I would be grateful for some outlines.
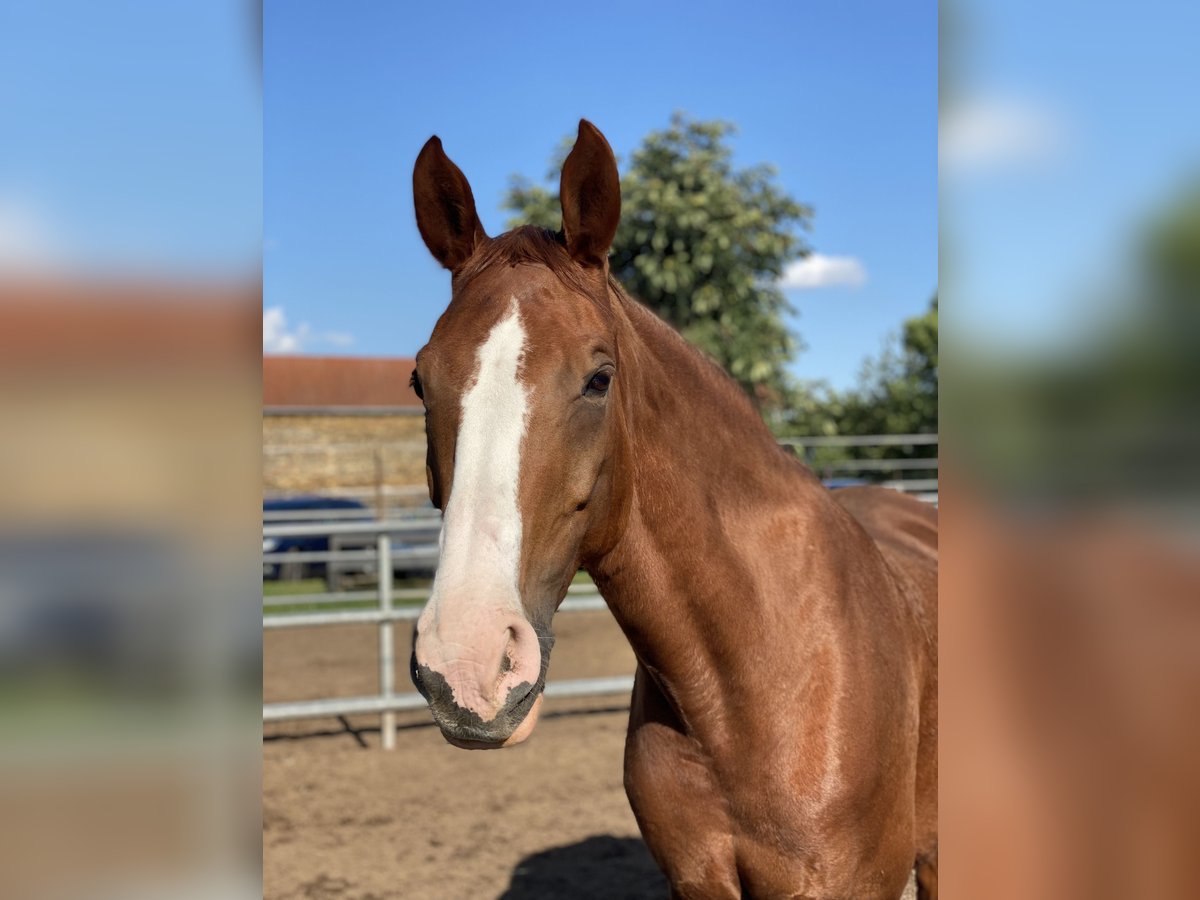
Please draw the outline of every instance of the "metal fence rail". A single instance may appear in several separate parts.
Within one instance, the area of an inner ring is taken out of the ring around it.
[[[431,559],[436,562],[437,546],[393,549],[393,535],[419,530],[429,531],[428,521],[415,527],[409,522],[382,521],[378,522],[335,522],[323,524],[272,524],[263,526],[264,538],[301,536],[374,535],[377,543],[374,550],[263,554],[264,563],[279,559],[346,560],[371,560],[377,563],[378,585],[376,591],[356,591],[264,598],[264,606],[303,603],[326,604],[378,599],[375,609],[351,610],[326,610],[296,613],[264,613],[263,630],[340,625],[373,625],[379,628],[379,694],[371,697],[348,697],[263,704],[263,722],[362,714],[379,714],[383,749],[395,749],[397,711],[421,709],[426,701],[418,693],[396,693],[395,623],[414,621],[422,611],[418,605],[394,606],[395,600],[427,600],[428,589],[394,589],[393,573],[396,562]],[[632,687],[632,677],[567,680],[547,683],[544,694],[549,697],[570,697],[628,693]],[[565,613],[606,609],[604,601],[590,585],[572,586],[558,612]]]
[[[779,438],[779,443],[791,446],[826,447],[904,446],[938,445],[939,441],[939,434],[907,434],[903,435],[830,436],[804,436]]]
[[[381,608],[360,610],[307,612],[271,615],[264,617],[264,630],[350,624],[377,624],[385,622],[414,621],[420,616],[421,608],[417,606],[407,606],[385,610]],[[590,595],[565,600],[558,609],[559,613],[587,611],[600,611],[607,608],[603,599],[597,592]]]
[[[263,538],[307,536],[330,536],[339,534],[368,535],[384,532],[395,534],[415,532],[427,532],[433,527],[440,528],[441,516],[426,516],[419,520],[402,519],[382,520],[367,520],[348,522],[291,523],[267,524],[263,526]]]
[[[377,599],[378,595],[377,589],[366,589],[354,591],[343,591],[270,596],[264,597],[264,607],[287,605],[292,606],[300,604],[332,604],[360,602]],[[429,595],[429,588],[403,588],[393,590],[393,599],[399,601],[425,601]],[[581,599],[590,602],[591,598],[599,596],[592,585],[581,584],[568,587],[568,598],[578,595],[584,595]],[[569,598],[560,609],[582,609],[583,605],[577,605]],[[289,614],[276,614],[272,618],[285,623],[290,620]],[[279,625],[274,624],[264,627],[287,627],[286,624]]]
[[[439,547],[429,542],[440,527],[440,517],[427,509],[385,520],[325,521],[263,522],[264,564],[302,562],[373,563],[379,575],[376,589],[264,597],[263,630],[342,625],[373,625],[379,629],[379,695],[364,697],[350,697],[267,703],[263,707],[264,722],[363,714],[379,715],[383,749],[394,749],[396,741],[396,712],[423,708],[426,700],[417,693],[396,693],[395,624],[416,620],[421,606],[394,603],[427,600],[428,588],[394,589],[393,574],[397,563],[407,563],[415,567],[436,567]],[[925,458],[888,460],[843,460],[821,465],[831,471],[884,473],[898,476],[880,483],[884,486],[911,493],[925,501],[937,503],[938,477],[906,477],[904,473],[938,472],[937,456]],[[892,435],[863,437],[784,438],[780,440],[805,454],[817,447],[937,446],[938,435]],[[548,698],[628,694],[632,687],[632,676],[550,681],[543,691]],[[303,537],[328,537],[332,548],[342,539],[375,539],[373,548],[271,553],[268,548],[272,538]],[[567,613],[605,609],[605,603],[591,585],[572,585],[558,612]],[[272,606],[303,604],[321,605],[359,603],[376,599],[376,608],[283,613],[269,611]],[[349,510],[355,517],[363,516],[362,510]],[[420,543],[409,543],[406,538],[420,538]]]
[[[276,722],[309,718],[319,718],[359,714],[385,714],[392,712],[420,709],[426,705],[425,699],[418,694],[402,694],[388,698],[380,696],[338,698],[327,700],[273,703],[264,705],[264,722]],[[630,693],[633,685],[633,676],[613,676],[547,683],[544,692],[545,696],[553,698],[612,695]]]
[[[319,522],[344,521],[366,521],[377,518],[367,506],[321,509],[281,509],[263,510],[263,523],[298,523],[304,521]],[[391,506],[388,511],[388,517],[394,520],[436,522],[440,522],[440,513],[428,506],[415,506],[407,507]],[[421,488],[423,496],[427,489]]]

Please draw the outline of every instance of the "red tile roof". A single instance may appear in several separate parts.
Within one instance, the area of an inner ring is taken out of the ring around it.
[[[394,408],[419,409],[423,406],[409,384],[415,361],[408,358],[373,358],[269,355],[263,357],[263,406],[269,408]]]
[[[258,285],[229,283],[191,284],[120,278],[77,280],[50,276],[0,277],[0,370],[99,372],[145,370],[169,373],[199,366],[217,366],[223,371],[244,371],[248,377],[256,371],[259,342],[261,301]]]

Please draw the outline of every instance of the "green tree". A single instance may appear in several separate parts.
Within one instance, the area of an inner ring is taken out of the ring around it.
[[[798,232],[808,228],[812,210],[788,196],[776,183],[776,171],[769,165],[735,168],[729,141],[735,127],[722,121],[697,121],[677,112],[666,129],[650,133],[633,154],[622,178],[622,220],[609,258],[612,271],[625,288],[677,328],[689,340],[726,368],[751,396],[766,408],[776,408],[792,391],[785,367],[801,346],[784,321],[790,307],[778,283],[786,264],[810,252]],[[556,191],[514,175],[503,205],[516,213],[509,225],[530,223],[557,230],[562,218]],[[547,181],[554,183],[571,142],[567,139],[552,162]]]
[[[867,378],[854,404],[860,408],[849,424],[858,433],[936,433],[938,429],[938,300],[935,294],[926,313],[909,319],[904,323],[899,353],[886,351],[872,378]]]
[[[1158,506],[1174,515],[1195,507],[1200,494],[1200,429],[1196,425],[1200,408],[1200,327],[1200,179],[1181,183],[1166,207],[1155,213],[1135,234],[1128,253],[1132,278],[1107,299],[1104,313],[1082,331],[1086,338],[1055,344],[1049,353],[1014,355],[1004,347],[957,349],[952,391],[946,398],[960,466],[1011,496],[1111,502],[1115,498],[1136,502],[1143,512]]]
[[[811,385],[794,392],[788,408],[776,417],[776,428],[787,435],[856,435],[936,433],[938,429],[938,299],[935,294],[926,313],[904,321],[898,346],[888,346],[877,360],[868,360],[856,388],[843,392],[834,391],[826,385]],[[893,456],[911,456],[912,448],[875,448],[856,455]]]

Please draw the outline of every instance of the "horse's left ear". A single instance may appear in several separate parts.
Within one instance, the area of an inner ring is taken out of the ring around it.
[[[581,119],[576,143],[564,163],[561,175],[560,190],[565,244],[572,257],[584,266],[601,267],[605,264],[620,219],[620,183],[615,157],[604,135],[587,120]]]

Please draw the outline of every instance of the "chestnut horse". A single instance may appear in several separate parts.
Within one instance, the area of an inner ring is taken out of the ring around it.
[[[561,173],[562,230],[557,233],[526,226],[491,239],[481,226],[467,180],[432,137],[415,161],[414,196],[418,228],[432,255],[452,273],[452,298],[417,360],[412,383],[426,405],[427,473],[432,502],[445,512],[440,561],[430,598],[416,626],[412,673],[447,741],[469,748],[503,747],[528,738],[537,720],[552,643],[551,620],[580,566],[590,572],[638,659],[625,754],[625,788],[645,840],[678,897],[897,898],[915,865],[921,897],[937,897],[936,510],[887,489],[857,488],[830,493],[772,434],[734,381],[622,289],[609,274],[607,257],[621,211],[615,158],[602,134],[585,120]]]

